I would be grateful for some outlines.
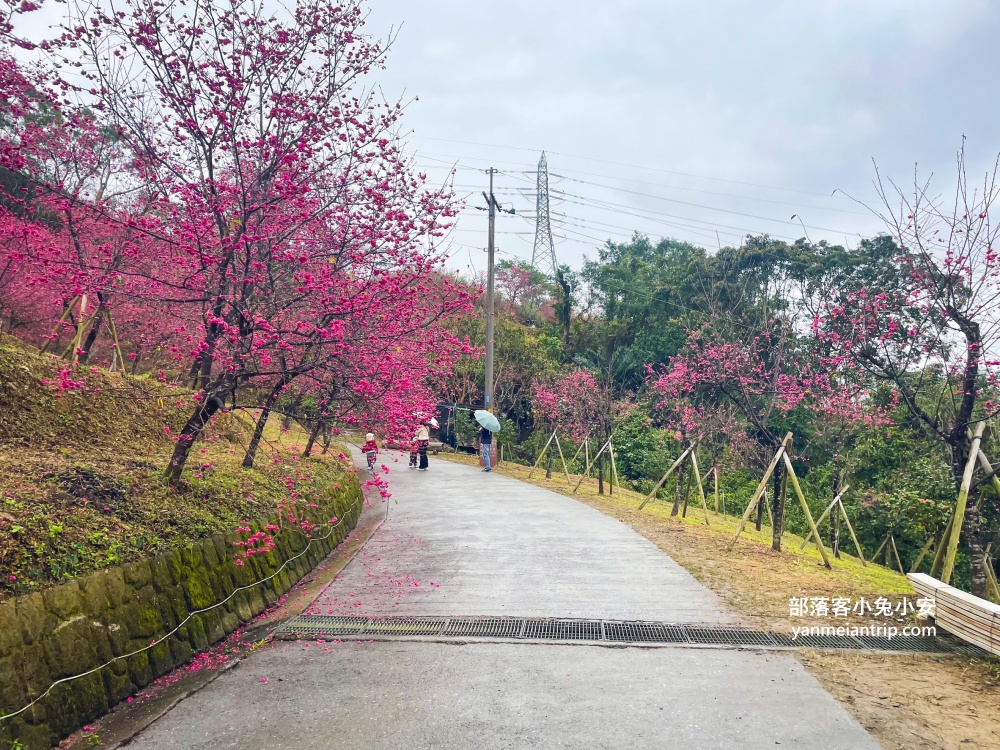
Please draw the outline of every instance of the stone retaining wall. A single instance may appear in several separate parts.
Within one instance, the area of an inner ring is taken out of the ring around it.
[[[143,648],[178,625],[189,613],[221,602],[236,589],[269,576],[307,547],[307,537],[297,529],[282,529],[275,537],[275,548],[269,554],[250,557],[239,567],[234,560],[236,533],[207,538],[152,558],[104,570],[41,592],[0,602],[0,715],[20,709],[57,680],[86,672],[116,657]],[[331,515],[343,519],[328,540],[314,540],[307,553],[287,566],[274,579],[237,594],[224,605],[192,618],[173,636],[154,647],[111,664],[90,675],[59,685],[29,711],[8,721],[0,721],[0,747],[22,747],[26,750],[43,750],[114,706],[263,612],[330,553],[356,524],[361,508],[361,488],[353,474],[318,508],[308,512],[318,538],[329,533]],[[279,522],[275,516],[251,524],[255,531]]]

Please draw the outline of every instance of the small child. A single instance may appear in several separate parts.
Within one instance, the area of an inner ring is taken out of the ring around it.
[[[377,457],[378,448],[372,433],[367,433],[366,437],[366,441],[362,447],[362,450],[366,457],[368,467],[370,471],[374,471],[375,464]]]
[[[415,440],[411,441],[409,456],[409,469],[416,469],[418,465],[419,441]]]

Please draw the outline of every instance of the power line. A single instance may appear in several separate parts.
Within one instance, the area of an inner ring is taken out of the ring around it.
[[[868,212],[849,209],[772,199],[751,195],[742,195],[708,190],[678,185],[670,185],[633,178],[569,169],[565,171],[571,174],[582,175],[620,181],[659,188],[667,190],[676,190],[730,198],[738,200],[745,200],[810,210],[832,212],[862,216],[870,216]],[[439,169],[455,167],[457,163],[459,168],[476,171],[482,171],[474,167],[461,165],[453,160],[439,159],[423,154],[422,157],[442,162],[442,165],[423,165],[427,168]],[[536,175],[536,170],[521,170],[524,175]],[[504,172],[505,175],[519,179],[515,172]],[[563,175],[551,175],[565,179],[574,179]],[[833,195],[821,196],[830,199]]]
[[[777,219],[769,217],[726,209],[669,198],[599,183],[562,176],[565,179],[579,183],[630,194],[702,209],[716,211],[761,220],[795,226],[800,226],[795,222]],[[851,234],[862,236],[858,233],[848,232],[837,229],[808,225],[804,226],[821,231],[833,232],[846,235]]]
[[[562,152],[549,151],[549,153],[569,158],[595,162],[634,169],[638,169],[667,174],[743,185],[753,187],[790,192],[827,198],[831,197],[826,194],[798,189],[696,174],[640,165],[631,164],[609,160],[570,154]],[[539,149],[520,147],[507,146],[477,142],[412,135],[408,137],[417,139],[503,149],[521,151],[537,152]]]
[[[762,228],[735,227],[730,225],[647,209],[642,209],[602,199],[579,195],[559,190],[550,191],[550,196],[576,198],[587,203],[569,200],[567,202],[603,209],[617,213],[623,213],[711,239],[711,235],[705,235],[692,228],[653,218],[650,214],[711,226],[718,231],[735,236],[762,233]],[[560,175],[553,175],[578,183],[684,205],[794,226],[800,226],[796,222],[777,219],[701,204],[692,203],[647,193],[640,192]],[[509,195],[520,194],[524,196],[528,188],[508,188],[496,191]],[[811,228],[823,231],[835,232],[839,234],[861,236],[860,233],[850,233],[823,227],[807,225]],[[770,236],[795,242],[795,237],[768,232]],[[475,186],[467,185],[454,185],[455,188],[473,190]],[[511,177],[518,178],[516,174],[504,173]],[[793,207],[798,204],[784,203]],[[524,174],[535,174],[533,171]]]
[[[711,221],[698,219],[655,211],[650,209],[634,209],[628,206],[598,199],[593,199],[556,190],[556,195],[565,196],[565,202],[583,206],[587,206],[615,213],[623,213],[656,222],[663,221],[644,214],[650,214],[672,218],[688,222],[705,225],[723,233],[741,237],[750,234],[760,233],[759,229],[743,228]],[[769,236],[794,242],[797,238],[789,236],[769,233]],[[640,210],[644,213],[636,213]],[[570,200],[575,198],[580,200]]]
[[[738,239],[750,234],[764,233],[761,228],[747,228],[644,208],[639,208],[599,198],[592,198],[560,190],[550,190],[548,199],[570,203],[621,215],[632,216],[670,229],[692,237],[697,244],[705,244],[705,240],[715,239],[721,248],[720,232]],[[563,175],[552,175],[556,178],[594,187],[711,211],[717,211],[795,227],[799,225],[792,221],[788,221],[686,201]],[[604,241],[594,236],[570,230],[567,226],[575,226],[585,229],[601,231],[601,227],[617,229],[631,234],[640,230],[570,215],[562,214],[566,219],[573,219],[585,224],[575,224],[559,219],[560,228],[572,236],[559,238],[575,242],[591,241],[600,243]],[[533,192],[537,201],[539,192],[537,185],[540,169],[515,172],[501,171],[505,176],[530,185],[532,181],[524,175],[531,175],[536,178]],[[439,169],[443,168],[482,171],[477,168],[461,163],[464,157],[457,159],[439,159],[422,153],[420,157],[440,162],[442,166],[432,166]],[[517,195],[528,199],[527,187],[520,187],[497,189],[496,192],[512,196]],[[451,187],[456,190],[476,190],[477,186],[453,183]],[[795,237],[765,232],[776,239],[795,241]],[[694,190],[695,191],[739,199],[747,196],[741,196]],[[816,230],[847,234],[840,230],[814,226]],[[762,199],[769,203],[796,206],[800,204]],[[624,181],[650,185],[658,184],[625,178]],[[536,206],[535,217],[537,238],[539,213]],[[667,189],[687,189],[660,185]],[[469,231],[461,228],[453,231]],[[807,206],[812,209],[822,207]],[[551,232],[551,215],[549,221]]]

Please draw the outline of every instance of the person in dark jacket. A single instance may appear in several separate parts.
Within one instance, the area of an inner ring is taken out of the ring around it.
[[[491,467],[490,452],[493,439],[493,433],[484,427],[480,429],[479,438],[483,457],[485,464],[484,472],[491,472]]]

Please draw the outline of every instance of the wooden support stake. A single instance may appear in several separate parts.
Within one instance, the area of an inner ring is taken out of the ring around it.
[[[969,457],[962,480],[955,508],[954,519],[944,558],[940,580],[947,585],[950,581],[953,571],[970,488],[976,466],[981,440],[986,427],[986,422],[980,422],[977,427],[973,438]]]
[[[773,530],[774,525],[773,514],[771,508],[771,504],[768,498],[767,490],[766,487],[762,495],[761,502],[766,512],[768,521],[768,526]]]
[[[782,525],[777,547],[774,546],[774,513],[771,514],[772,540],[772,548],[776,551],[780,551],[780,539],[783,535],[786,524],[786,518],[785,511],[787,495],[788,479],[787,472],[784,472],[780,485],[780,495],[777,504],[782,520]]]
[[[568,470],[567,464],[565,460],[559,439],[556,436],[555,441],[560,457],[564,470],[564,474],[566,478],[567,484],[570,482],[570,476]]]
[[[890,533],[887,533],[886,537],[871,558],[873,561],[877,559],[879,555],[889,542]]]
[[[40,353],[44,354],[47,350],[50,343],[58,339],[58,335],[62,326],[72,313],[74,307],[80,297],[74,296],[67,305],[66,309],[54,328],[51,337],[47,339],[41,348]]]
[[[580,480],[573,491],[574,495],[578,491],[584,479],[588,477],[591,467],[595,464],[597,460],[609,446],[611,441],[609,439],[589,463],[583,476],[581,476]]]
[[[613,443],[611,443],[611,439],[609,436],[609,442],[610,446],[609,451],[611,462],[612,476],[615,484],[620,494],[621,490],[619,476],[617,470]]]
[[[718,515],[720,506],[718,465],[713,466],[714,486],[715,512]],[[724,510],[724,505],[723,508],[723,515],[725,515]]]
[[[782,456],[788,473],[788,477],[793,489],[799,500],[816,542],[817,547],[823,560],[824,564],[828,569],[832,568],[831,564],[817,528],[799,483],[790,459],[786,450]]]
[[[903,567],[899,556],[897,547],[895,542],[894,537],[890,536],[890,540],[892,549],[896,562],[899,571],[902,575],[906,575],[905,569]]]
[[[63,358],[69,357],[71,361],[75,364],[78,357],[77,351],[82,345],[82,333],[91,327],[97,319],[100,311],[99,310],[86,319],[81,319],[77,327],[77,333],[63,352],[61,356]]]
[[[915,561],[911,567],[910,573],[914,573],[918,572],[919,567],[925,557],[929,551],[935,540],[932,534],[928,539],[924,545]]]
[[[690,456],[692,463],[694,476],[696,481],[700,499],[703,509],[706,526],[710,525],[707,507],[707,502],[700,474],[700,471],[696,455],[696,451],[692,450]]]
[[[862,548],[858,540],[848,515],[841,499],[838,503],[841,513],[847,526],[856,550],[858,556],[861,561],[863,567],[867,567],[867,565]]]
[[[585,437],[585,439],[580,445],[573,457],[572,456],[571,463],[575,462],[581,451],[583,451],[586,444],[589,439],[589,432]]]
[[[105,308],[106,321],[110,332],[111,332],[114,346],[114,350],[117,354],[117,359],[121,366],[121,375],[125,376],[125,359],[122,352],[115,323],[114,323],[110,308]],[[113,358],[111,371],[115,371],[115,364]]]
[[[530,480],[532,475],[534,471],[538,466],[544,456],[557,432],[554,429],[554,431],[546,443],[535,462],[529,474],[527,479]]]
[[[984,553],[984,559],[983,561],[988,583],[988,588],[992,590],[995,602],[1000,604],[1000,585],[997,580],[995,570],[992,563],[991,554],[992,543],[989,543]]]
[[[650,500],[654,498],[657,492],[671,474],[684,462],[691,450],[689,446],[681,455],[660,479],[649,494],[640,505],[638,509],[641,510]]]
[[[934,578],[939,578],[941,567],[943,563],[947,540],[950,536],[953,521],[953,517],[949,517],[941,537],[936,543],[935,552],[929,575]]]
[[[728,546],[726,551],[731,551],[742,532],[751,514],[756,507],[778,463],[781,459],[785,452],[785,448],[789,443],[793,433],[788,432],[775,454],[769,466],[757,487],[739,523],[735,534],[732,540]]]
[[[992,591],[995,603],[1000,603],[1000,584],[998,584],[997,578],[990,559],[986,558],[984,561],[989,588]]]
[[[847,484],[841,492],[837,494],[833,500],[816,522],[818,528],[831,512],[840,502],[843,495],[850,488]],[[805,538],[800,547],[800,550],[804,550],[806,546],[809,542],[812,536],[811,531],[810,534]]]
[[[683,509],[681,515],[682,518],[686,518],[686,513],[690,495],[691,486],[693,479],[693,472],[687,472],[687,480],[684,491]]]
[[[979,461],[984,471],[989,475],[991,475],[991,482],[998,496],[1000,496],[1000,477],[993,473],[993,466],[980,446],[978,453]],[[977,507],[981,504],[983,497],[982,493],[977,500]]]
[[[76,334],[73,341],[70,361],[75,364],[78,360],[78,351],[81,345],[85,326],[91,321],[85,318],[87,303],[87,294],[82,294],[80,298],[80,318],[77,325]]]

